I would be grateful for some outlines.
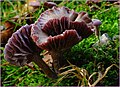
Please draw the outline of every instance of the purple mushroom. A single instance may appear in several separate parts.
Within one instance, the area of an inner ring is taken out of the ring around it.
[[[26,25],[24,26],[23,26],[18,30],[14,33],[13,33],[12,37],[8,40],[8,42],[5,47],[4,52],[5,56],[4,56],[6,60],[10,62],[10,63],[18,66],[22,66],[29,63],[33,61],[34,62],[42,69],[45,74],[47,74],[48,77],[53,78],[57,78],[57,77],[56,73],[51,70],[48,66],[42,59],[41,57],[40,59],[40,52],[43,50],[36,46],[36,45],[32,40],[31,36],[30,38],[31,30],[31,26],[33,25]]]
[[[78,13],[65,7],[53,7],[53,8],[46,11],[42,13],[36,22],[32,25],[31,32],[31,36],[33,40],[36,44],[39,47],[44,50],[48,50],[51,55],[53,59],[53,65],[56,73],[60,73],[59,68],[63,66],[65,62],[63,55],[64,52],[69,49],[73,46],[78,43],[83,39],[88,37],[93,33],[92,28],[94,28],[90,26],[94,26],[90,23],[92,23],[92,20],[89,18],[87,13],[86,12],[82,12]]]
[[[94,25],[95,35],[98,36],[99,36],[99,27],[102,23],[100,20],[96,19],[92,19],[93,25]]]

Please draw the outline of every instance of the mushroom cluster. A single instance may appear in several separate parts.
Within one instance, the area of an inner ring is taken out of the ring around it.
[[[36,63],[44,72],[48,77],[52,78],[56,78],[58,73],[60,73],[59,68],[60,68],[66,64],[66,60],[63,55],[64,52],[68,50],[73,46],[78,43],[85,38],[89,37],[94,31],[94,26],[95,26],[92,21],[89,17],[87,13],[82,11],[78,13],[73,10],[68,9],[70,8],[62,7],[55,7],[55,6],[51,9],[49,9],[42,13],[38,19],[35,23],[30,25],[26,25],[22,27],[12,35],[5,47],[4,54],[5,52],[5,59],[9,61],[11,63],[15,65],[19,65],[21,66],[26,64],[27,63],[32,61]],[[44,50],[48,51],[51,56],[52,56],[53,62],[54,71],[50,69],[46,63],[40,58],[40,54],[42,50]]]

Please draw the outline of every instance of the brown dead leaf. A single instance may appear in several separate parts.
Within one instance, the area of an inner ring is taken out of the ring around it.
[[[15,26],[16,28],[17,29],[19,29],[20,26],[19,26],[16,27],[16,26],[14,23],[9,21],[7,21],[4,23],[5,29],[5,30],[0,31],[0,37],[1,41],[0,42],[3,47],[7,42],[8,40],[12,35],[13,31],[14,33]]]
[[[53,2],[44,2],[44,7],[48,8],[52,8],[53,6],[57,6],[57,4]]]
[[[32,62],[31,62],[28,64],[25,65],[28,66],[30,69],[35,70],[34,66]]]
[[[52,68],[52,65],[53,61],[51,56],[48,51],[45,52],[40,55],[43,55],[44,56],[43,60],[48,66]]]
[[[9,29],[14,27],[15,25],[15,24],[9,21],[5,21],[4,25],[6,29]]]
[[[7,41],[11,36],[13,32],[13,29],[8,29],[6,30],[0,31],[0,35],[1,41],[0,43],[3,44],[7,43]]]
[[[101,2],[103,0],[86,0],[86,4],[90,6],[93,4],[96,4]]]

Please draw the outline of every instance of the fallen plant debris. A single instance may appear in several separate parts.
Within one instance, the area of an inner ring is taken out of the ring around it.
[[[47,8],[52,8],[54,5],[56,8],[57,4],[53,2],[44,2],[44,6]]]
[[[81,83],[77,85],[80,86],[96,86],[106,75],[110,69],[114,66],[118,68],[119,70],[119,66],[115,64],[113,64],[106,68],[107,69],[103,72],[105,73],[101,73],[101,71],[95,72],[94,72],[90,75],[89,75],[87,70],[82,68],[76,67],[78,66],[71,64],[68,60],[69,66],[63,67],[59,69],[63,70],[67,68],[70,68],[71,66],[71,69],[67,70],[66,71],[59,74],[60,77],[56,83],[54,84],[55,86],[59,83],[64,79],[70,77],[76,77],[78,80],[79,78],[78,83]],[[92,80],[93,82],[92,77],[95,75],[98,74],[98,76],[96,80],[92,83],[91,82]]]
[[[109,70],[114,66],[118,68],[119,70],[119,66],[115,65],[117,64],[114,64],[110,65],[110,66],[106,68],[105,72],[103,74],[100,72],[95,72],[89,76],[88,82],[88,85],[91,86],[96,86],[98,82],[102,80],[106,75]],[[95,74],[98,74],[98,77],[96,81],[95,81],[92,85],[89,81]]]
[[[99,7],[103,6],[101,4],[101,2],[106,2],[105,5],[106,10],[107,9],[114,5],[119,5],[120,4],[120,0],[105,0],[107,1],[99,0],[86,0],[86,5],[88,5],[90,9],[90,11],[96,11],[102,9]]]
[[[53,61],[51,56],[48,51],[41,53],[40,55],[44,56],[43,59],[48,66],[53,69]]]
[[[0,36],[1,40],[0,44],[1,42],[1,46],[3,46],[7,43],[8,39],[12,36],[13,32],[17,29],[15,28],[19,29],[21,27],[19,26],[18,26],[14,23],[10,21],[6,21],[4,24],[5,29],[0,31]]]
[[[86,0],[86,4],[90,6],[92,6],[94,4],[98,4],[103,0]]]

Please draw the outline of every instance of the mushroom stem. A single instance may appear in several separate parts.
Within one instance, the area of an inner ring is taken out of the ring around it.
[[[98,26],[95,26],[95,35],[99,37],[99,32],[100,34]]]
[[[50,52],[51,56],[52,56],[54,69],[57,74],[61,73],[60,72],[60,70],[59,69],[66,64],[67,64],[67,62],[63,56],[63,52],[59,52],[61,51],[57,52]]]
[[[98,39],[100,44],[100,38],[101,34],[100,33],[99,26],[95,26],[95,35]]]
[[[35,54],[33,60],[43,71],[49,78],[53,78],[53,79],[57,78],[57,74],[51,70],[47,64],[40,58],[39,54]]]

